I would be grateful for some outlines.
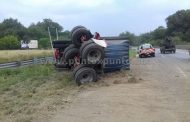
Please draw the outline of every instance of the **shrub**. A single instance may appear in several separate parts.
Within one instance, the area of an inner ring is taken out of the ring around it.
[[[6,36],[0,39],[0,49],[3,50],[18,49],[19,49],[20,46],[18,45],[20,45],[18,40],[17,37],[9,35],[10,36]]]
[[[51,48],[51,44],[49,38],[41,38],[39,41],[39,48],[41,48],[46,49]]]

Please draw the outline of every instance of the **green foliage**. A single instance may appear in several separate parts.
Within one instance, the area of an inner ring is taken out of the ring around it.
[[[135,51],[137,50],[131,49],[129,51],[129,57],[132,58],[136,57],[137,52]]]
[[[71,38],[71,35],[70,31],[66,30],[66,31],[60,33],[59,36],[60,36],[59,39],[63,40],[67,40]]]
[[[166,28],[162,26],[160,26],[152,32],[153,39],[155,40],[164,39],[166,35]]]
[[[42,48],[45,49],[51,48],[51,44],[49,38],[42,38],[40,39],[39,40],[39,41],[38,45],[39,43],[39,48],[42,49]]]
[[[6,19],[1,23],[0,24],[0,38],[4,38],[0,40],[0,49],[15,49],[19,48],[18,43],[18,42],[16,43],[15,39],[11,40],[3,37],[11,35],[17,37],[18,40],[23,40],[26,42],[28,42],[30,40],[39,40],[39,47],[42,48],[49,48],[50,46],[49,38],[48,40],[47,38],[49,37],[48,32],[48,26],[49,28],[51,33],[52,39],[55,39],[56,37],[56,28],[57,30],[57,31],[61,37],[61,39],[69,39],[70,37],[70,32],[68,31],[62,32],[63,28],[63,27],[56,22],[55,22],[50,19],[43,19],[43,21],[42,22],[32,23],[28,28],[24,27],[17,19],[8,18],[10,19]]]
[[[127,31],[126,32],[122,32],[119,36],[124,37],[128,37],[128,38],[130,45],[138,45],[138,38],[137,40],[138,37],[134,34]]]
[[[190,9],[186,10],[182,10],[178,11],[174,14],[169,16],[166,20],[168,29],[168,35],[174,36],[178,36],[183,40],[189,42],[190,42]]]
[[[17,39],[22,39],[26,34],[26,28],[16,19],[8,18],[10,19],[6,19],[1,23],[0,24],[0,36],[1,38],[5,36],[10,35],[16,36],[19,38]]]
[[[148,33],[142,34],[140,36],[141,43],[151,43],[153,45],[159,45],[161,41],[161,40],[165,39],[166,35],[166,28],[162,27],[164,26],[159,26],[159,27],[155,29],[155,30]]]
[[[172,38],[171,36],[171,40],[175,43],[173,44],[180,45],[186,45],[188,43],[184,41],[179,37],[181,36],[173,36]]]
[[[28,33],[30,38],[33,39],[37,39],[37,40],[41,38],[45,38],[49,37],[48,34],[48,27],[49,27],[51,34],[51,35],[54,39],[56,36],[56,29],[57,27],[57,32],[60,33],[63,29],[63,27],[57,23],[52,21],[51,19],[44,19],[43,22],[39,22],[36,24],[34,24],[34,23],[29,26],[28,29]]]
[[[13,49],[17,49],[21,46],[18,45],[20,44],[17,38],[18,37],[12,36],[6,36],[0,39],[0,49],[2,50]]]
[[[32,121],[37,121],[35,112],[36,113],[38,114],[39,110],[40,112],[42,107],[41,104],[39,103],[43,103],[48,100],[47,99],[52,102],[48,102],[43,108],[55,108],[55,105],[61,105],[63,101],[62,100],[63,98],[67,98],[68,92],[69,94],[71,89],[77,89],[74,84],[75,84],[72,80],[72,78],[69,73],[65,72],[59,72],[55,71],[53,66],[51,65],[33,65],[33,66],[17,68],[13,69],[4,69],[0,70],[0,93],[1,97],[0,104],[0,121],[5,121],[11,116],[16,116],[13,118],[11,118],[11,121],[17,122],[26,122],[24,121],[30,122],[32,117]]]

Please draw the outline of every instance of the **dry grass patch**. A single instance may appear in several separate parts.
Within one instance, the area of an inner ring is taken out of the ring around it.
[[[35,57],[40,57],[51,56],[53,55],[52,50],[1,50],[0,53],[0,63],[10,62],[14,61],[18,61],[31,59]]]

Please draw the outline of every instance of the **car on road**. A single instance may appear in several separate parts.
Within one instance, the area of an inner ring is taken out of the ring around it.
[[[152,48],[154,47],[150,44],[146,43],[141,45],[138,47],[138,52],[137,53],[139,54],[139,58],[148,57],[155,57],[155,48]]]
[[[160,47],[160,52],[161,54],[170,53],[175,53],[176,52],[176,48],[175,45],[172,40],[168,37],[169,38],[167,38],[161,42]]]

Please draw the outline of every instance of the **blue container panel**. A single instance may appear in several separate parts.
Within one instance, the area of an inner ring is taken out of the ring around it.
[[[105,49],[105,53],[104,70],[106,72],[111,72],[123,69],[130,69],[129,56],[129,45],[128,41],[125,41],[125,42],[115,45],[116,44],[112,45],[108,45],[107,49],[106,47]]]

